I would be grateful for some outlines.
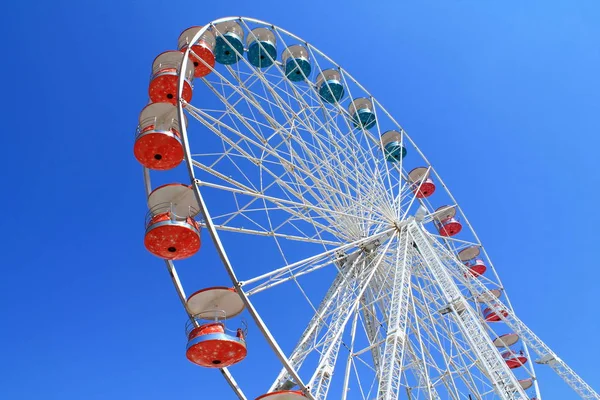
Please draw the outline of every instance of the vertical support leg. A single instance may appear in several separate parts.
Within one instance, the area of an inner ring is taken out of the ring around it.
[[[379,376],[380,376],[379,385],[378,400],[393,400],[399,398],[400,384],[406,341],[408,313],[409,309],[410,281],[411,270],[409,264],[409,242],[407,233],[404,227],[400,237],[394,268],[393,286],[391,296],[390,309],[388,315],[388,328]]]

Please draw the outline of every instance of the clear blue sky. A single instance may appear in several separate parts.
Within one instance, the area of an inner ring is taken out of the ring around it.
[[[2,35],[3,117],[2,227],[3,273],[0,282],[0,399],[180,399],[220,393],[226,386],[218,373],[194,367],[184,357],[183,313],[161,262],[146,252],[142,244],[145,203],[141,169],[131,154],[137,115],[145,103],[150,64],[157,54],[175,46],[178,34],[185,28],[227,15],[245,15],[269,21],[305,38],[342,65],[380,100],[419,144],[453,192],[493,258],[519,316],[596,388],[600,390],[598,331],[598,250],[600,169],[598,120],[600,103],[600,3],[594,0],[534,1],[389,1],[385,2],[345,1],[145,1],[9,2],[3,9]],[[575,398],[574,394],[542,366],[537,368],[545,400]]]

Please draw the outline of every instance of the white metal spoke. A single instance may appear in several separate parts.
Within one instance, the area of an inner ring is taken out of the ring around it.
[[[322,253],[310,257],[284,266],[258,276],[243,281],[249,296],[287,281],[320,269],[335,263],[339,265],[353,261],[359,256],[361,251],[374,243],[381,243],[388,239],[392,233],[391,229],[344,245],[328,249]],[[253,285],[249,289],[247,285]]]

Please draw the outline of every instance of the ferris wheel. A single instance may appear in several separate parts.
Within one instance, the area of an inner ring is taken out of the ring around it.
[[[161,53],[153,62],[149,88],[150,103],[141,111],[134,147],[135,158],[143,165],[148,207],[144,244],[151,253],[164,260],[187,315],[185,356],[203,369],[219,369],[238,399],[292,400],[315,399],[542,399],[533,364],[552,369],[583,399],[600,399],[598,395],[517,317],[492,262],[462,210],[424,154],[382,105],[341,66],[301,38],[276,26],[252,18],[229,17],[183,31],[176,50]],[[189,296],[184,290],[182,277],[200,269],[203,279],[190,279]],[[217,254],[222,265],[205,263],[207,249]],[[254,372],[252,388],[243,386],[245,370]]]

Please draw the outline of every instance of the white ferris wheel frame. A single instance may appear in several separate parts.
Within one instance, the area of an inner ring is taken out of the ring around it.
[[[288,374],[309,399],[314,399],[309,386],[301,378],[298,372],[285,354],[254,306],[249,295],[244,289],[244,285],[261,280],[265,276],[259,276],[247,281],[240,281],[228,256],[200,188],[204,184],[196,176],[185,120],[185,105],[182,96],[187,66],[184,62],[179,72],[177,109],[179,125],[188,173],[207,229],[217,252],[234,287],[240,296],[256,325]],[[522,336],[526,357],[532,361],[529,346],[549,365],[583,398],[600,399],[598,395],[515,316],[507,293],[503,292],[505,299],[502,306],[493,301],[486,303],[510,327]],[[387,235],[404,235],[419,244],[419,248],[426,253],[424,258],[429,257],[428,265],[440,275],[439,279],[449,284],[450,293],[453,289],[452,279],[459,279],[467,270],[448,249],[431,246],[426,233],[419,229],[419,225],[406,214],[397,217],[405,225],[393,227],[368,238],[345,244],[342,248],[350,248]],[[354,84],[367,94],[378,112],[383,112],[398,128],[402,134],[402,140],[407,140],[426,164],[428,172],[445,191],[455,208],[462,215],[462,222],[470,231],[475,240],[463,243],[477,245],[487,260],[496,282],[502,290],[501,281],[492,262],[480,240],[459,205],[435,170],[418,147],[395,120],[376,99],[344,69],[344,78],[351,79]],[[232,21],[255,24],[271,28],[309,46],[311,52],[315,52],[342,71],[340,66],[320,51],[297,36],[283,29],[257,19],[242,17],[226,17],[211,22],[198,31],[189,43],[196,43],[205,32],[216,24]],[[166,259],[166,264],[180,300],[185,306],[186,296],[173,262]],[[515,388],[513,393],[497,393],[502,398],[528,399],[512,374],[507,378]],[[247,400],[245,395],[227,368],[221,368],[221,372],[239,399]],[[488,287],[478,280],[470,280],[470,288],[476,293],[494,298]],[[147,195],[151,192],[150,170],[144,168],[144,177]],[[469,310],[465,321],[459,323],[466,329],[470,329],[468,318],[478,318]],[[415,199],[429,209],[425,201],[414,196],[406,210],[409,210]],[[292,269],[293,265],[288,265],[265,275]],[[495,356],[490,354],[493,359],[491,363],[503,362],[498,352]],[[541,399],[537,378],[533,382],[538,399]],[[188,46],[183,55],[184,60],[190,58],[191,46]],[[350,322],[352,331],[356,329],[357,311],[354,320]],[[436,237],[437,241],[441,240],[460,242],[462,240]],[[403,307],[416,307],[414,301],[410,305],[406,297]],[[425,217],[425,223],[433,218],[431,213]],[[345,385],[347,385],[349,366],[345,374]],[[334,251],[330,250],[311,258],[315,258]],[[448,271],[441,267],[455,264]],[[430,398],[439,398],[429,392]],[[255,290],[267,290],[268,286]],[[456,312],[456,304],[450,307]],[[242,55],[238,54],[243,61],[247,62]],[[393,384],[391,378],[385,382]],[[429,239],[436,235],[429,234]],[[399,284],[404,281],[399,277]],[[535,378],[532,366],[531,372]]]

